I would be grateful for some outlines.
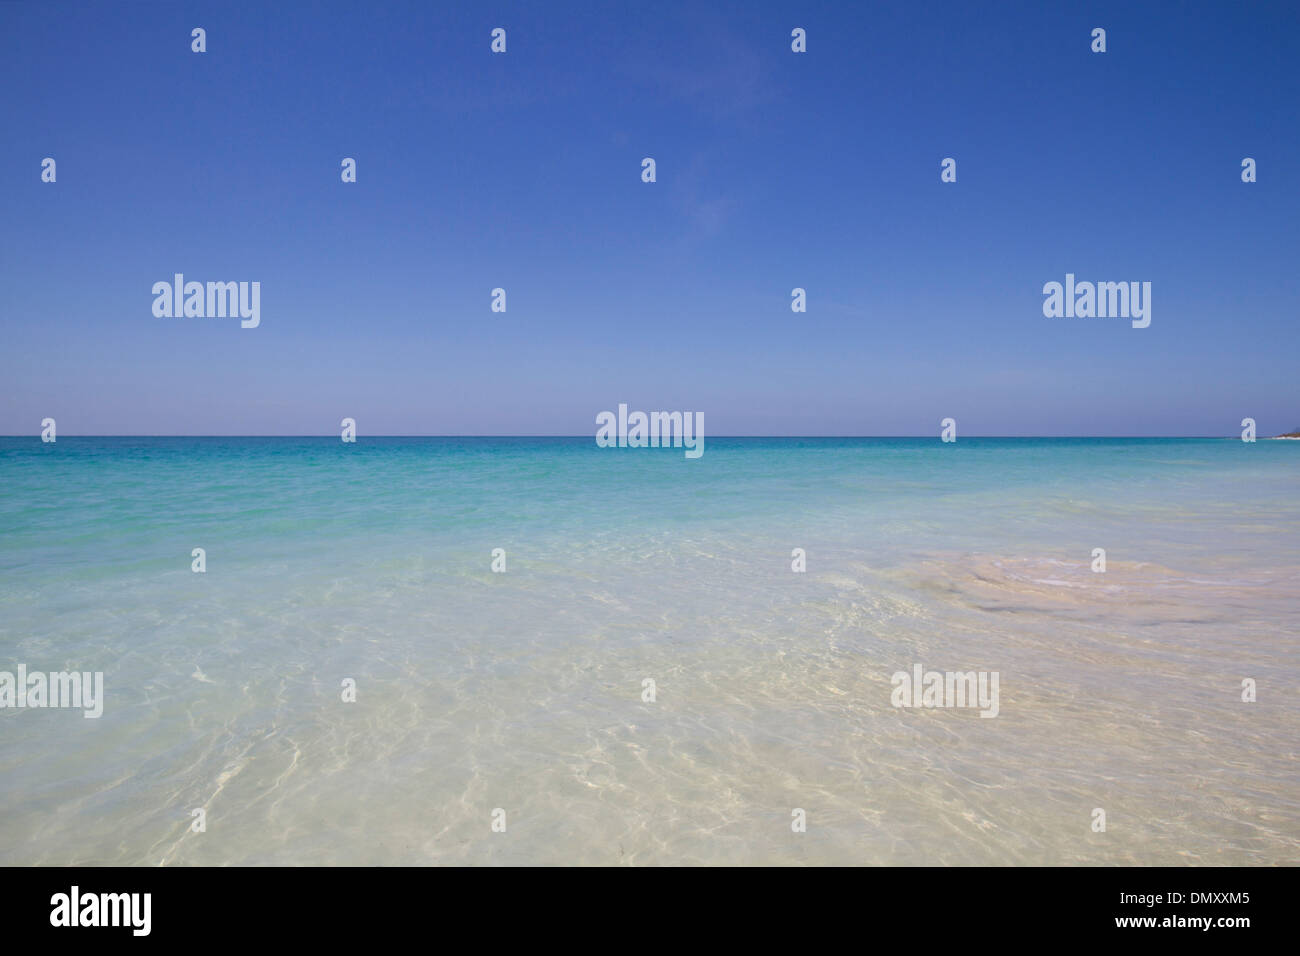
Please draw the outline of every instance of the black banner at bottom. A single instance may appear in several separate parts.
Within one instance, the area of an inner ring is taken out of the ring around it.
[[[771,944],[778,935],[813,943],[826,935],[920,946],[1050,939],[1123,939],[1152,943],[1228,945],[1284,930],[1282,908],[1295,874],[1285,869],[1008,869],[941,868],[779,870],[687,869],[613,873],[581,868],[543,872],[533,869],[189,868],[11,868],[0,871],[6,944],[108,941],[291,944],[403,941],[418,931],[458,929],[471,940],[498,941],[515,933],[619,946],[671,939],[716,939],[734,944],[751,939]]]

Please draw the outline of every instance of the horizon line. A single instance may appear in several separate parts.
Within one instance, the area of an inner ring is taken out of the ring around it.
[[[1157,434],[1133,435],[1050,434],[1011,435],[976,434],[959,437],[1012,440],[1058,439],[1094,439],[1117,440],[1162,439],[1209,440],[1213,439],[1240,440],[1240,436],[1228,435],[1161,435]],[[164,433],[146,434],[63,434],[60,438],[194,438],[338,439],[340,435],[336,432],[324,434],[246,434],[238,433],[204,434]],[[559,434],[411,434],[367,434],[357,438],[482,439],[594,439],[593,433],[563,435]],[[705,436],[706,440],[749,438],[760,439],[942,439],[937,435],[785,435],[763,434],[730,434]],[[29,438],[40,440],[40,432],[16,434],[3,434],[0,438]],[[1284,437],[1290,433],[1258,436],[1265,439]]]

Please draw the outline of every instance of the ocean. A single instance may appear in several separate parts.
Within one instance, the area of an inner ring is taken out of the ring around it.
[[[711,437],[698,461],[675,449],[603,449],[582,438],[96,438],[0,437],[0,670],[103,672],[102,717],[67,708],[0,707],[0,865],[183,865],[1294,864],[1300,861],[1300,663],[1300,442],[1203,439],[772,439]],[[893,674],[924,671],[997,673],[1000,698],[993,720],[971,707],[895,707]]]

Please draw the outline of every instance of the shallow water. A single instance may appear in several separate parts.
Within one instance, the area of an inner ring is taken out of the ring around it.
[[[0,863],[11,864],[747,864],[1300,863],[1300,721],[1296,720],[1300,443],[1214,440],[712,439],[698,461],[668,449],[602,449],[578,439],[103,439],[0,438],[0,669],[103,671],[107,702],[98,721],[73,710],[0,708]],[[894,708],[890,676],[919,663],[937,671],[998,671],[1001,703],[995,720],[970,709]],[[190,572],[193,547],[206,548],[207,573]],[[807,550],[807,573],[790,571],[794,547]],[[792,808],[807,811],[807,833],[791,832]],[[506,549],[506,573],[491,573],[492,549]],[[190,832],[193,809],[206,809],[207,832]],[[1258,701],[1242,702],[1242,678],[1257,681]],[[1095,547],[1107,549],[1106,573],[1090,570]],[[341,701],[342,679],[357,681],[357,702]],[[1106,833],[1092,832],[1092,809],[1106,810]],[[506,832],[491,832],[493,809],[506,810]],[[643,679],[655,680],[656,701],[641,701]]]

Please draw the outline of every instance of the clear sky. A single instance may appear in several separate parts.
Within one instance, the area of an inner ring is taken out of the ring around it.
[[[951,415],[965,435],[1235,435],[1247,415],[1268,435],[1300,426],[1300,5],[1292,3],[660,3],[555,3],[0,3],[0,434],[37,434],[48,415],[64,434],[337,434],[341,417],[355,417],[360,434],[594,434],[596,413],[618,408],[703,411],[708,435],[930,435]],[[1042,286],[1071,272],[1081,280],[1152,282],[1150,328],[1119,319],[1044,318]],[[188,280],[261,282],[261,327],[226,319],[154,317],[151,287],[180,271]],[[507,53],[489,52],[492,28],[507,29]],[[942,158],[957,159],[957,183],[940,183]],[[358,182],[340,182],[342,158],[357,159]],[[1107,29],[1107,53],[1090,52],[1092,28]],[[207,30],[207,53],[191,53],[191,28]],[[1258,161],[1258,183],[1241,182],[1242,158]],[[807,54],[790,51],[792,28],[807,30]],[[792,288],[807,289],[808,312],[791,312]],[[507,312],[490,311],[492,288],[506,288]],[[57,183],[40,182],[44,157],[57,160]],[[657,183],[640,181],[645,156],[657,160]]]

